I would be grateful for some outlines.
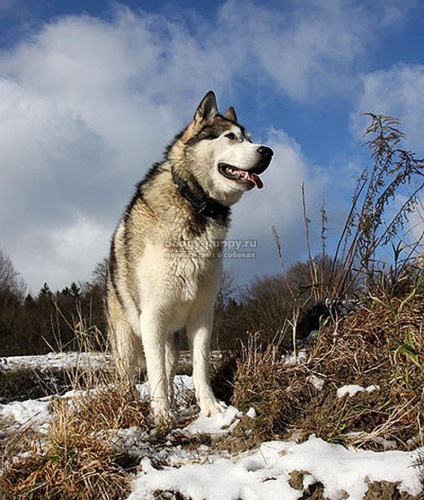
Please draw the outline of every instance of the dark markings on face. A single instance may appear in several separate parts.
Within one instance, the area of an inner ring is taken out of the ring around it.
[[[233,125],[237,125],[240,129],[244,137],[248,140],[248,138],[245,129],[240,125],[219,115],[215,119],[212,124],[205,125],[199,132],[188,141],[187,140],[187,145],[192,145],[199,142],[203,140],[212,140],[216,139],[224,133],[229,130],[230,130]]]

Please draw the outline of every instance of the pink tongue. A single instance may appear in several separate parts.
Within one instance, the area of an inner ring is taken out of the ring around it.
[[[247,173],[246,177],[252,182],[253,182],[258,189],[261,189],[263,186],[262,179],[261,181],[260,177],[254,174],[247,172]]]

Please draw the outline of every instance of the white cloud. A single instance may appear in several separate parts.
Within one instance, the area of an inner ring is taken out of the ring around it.
[[[323,96],[330,97],[335,91],[341,95],[349,96],[356,84],[352,76],[359,61],[366,61],[381,29],[401,25],[411,7],[394,0],[388,2],[380,0],[371,4],[341,0],[331,0],[323,2],[319,0],[288,1],[285,7],[273,8],[259,5],[250,1],[244,2],[242,10],[237,0],[228,0],[220,9],[218,21],[218,37],[225,42],[230,49],[231,60],[236,59],[235,64],[241,65],[240,57],[244,55],[243,63],[245,71],[257,78],[261,75],[270,81],[291,98],[302,100]]]
[[[423,238],[424,232],[424,204],[422,200],[421,200],[416,207],[416,209],[410,216],[409,222],[409,226],[411,230],[411,238],[413,242],[419,242],[420,244],[419,250],[424,258],[424,236]]]
[[[31,290],[36,293],[43,283],[43,279],[55,288],[61,288],[65,286],[69,286],[71,282],[90,277],[95,263],[99,262],[108,255],[111,230],[108,227],[91,219],[79,216],[73,221],[69,221],[63,227],[46,228],[39,225],[36,230],[30,230],[21,236],[16,252],[13,256],[14,263],[20,262],[19,270],[27,281],[31,284],[37,284],[38,288]]]
[[[424,153],[423,135],[424,125],[424,65],[418,65],[398,64],[385,71],[376,71],[362,76],[362,92],[358,101],[356,114],[352,114],[352,127],[357,136],[364,130],[365,119],[360,113],[367,112],[389,115],[400,120],[399,129],[406,134],[406,141],[399,146],[414,152],[417,158],[421,158]],[[408,237],[412,237],[417,241],[421,236],[424,230],[424,223],[421,210],[411,214],[409,223],[410,233]],[[404,200],[402,196],[394,204],[394,209],[400,208]]]
[[[356,114],[352,115],[354,129],[358,135],[363,129],[364,118],[360,118],[360,113],[369,112],[388,115],[400,119],[400,128],[406,135],[408,140],[407,147],[416,151],[421,155],[424,151],[424,145],[422,139],[422,132],[424,128],[424,65],[415,65],[399,64],[387,70],[374,72],[363,75],[362,80],[362,91],[358,101]]]

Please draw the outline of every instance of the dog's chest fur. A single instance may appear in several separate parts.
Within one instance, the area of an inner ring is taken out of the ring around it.
[[[217,231],[212,227],[206,227],[204,232],[196,238],[184,240],[181,240],[182,246],[175,248],[176,256],[173,255],[174,249],[168,249],[168,256],[170,267],[170,275],[177,277],[178,286],[185,301],[193,301],[197,295],[199,287],[208,285],[216,281],[216,276],[221,274],[221,242],[225,236],[226,230]]]
[[[143,244],[138,247],[139,256],[137,270],[138,291],[142,303],[149,298],[145,295],[152,292],[146,290],[143,283],[156,283],[158,290],[167,301],[178,301],[184,303],[189,303],[195,300],[201,287],[215,285],[219,280],[221,272],[221,243],[225,238],[228,228],[226,223],[196,214],[185,200],[176,191],[175,186],[167,173],[164,172],[142,188],[139,199],[133,207],[129,218],[132,223],[138,226],[138,234],[142,233]]]

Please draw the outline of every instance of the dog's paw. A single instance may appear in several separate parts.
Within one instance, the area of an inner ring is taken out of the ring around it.
[[[168,413],[159,415],[153,415],[155,428],[154,431],[156,435],[161,436],[167,435],[170,431],[176,427],[177,421],[176,417],[172,411]]]
[[[174,426],[176,422],[176,418],[174,414],[171,410],[169,406],[159,403],[155,401],[151,401],[151,406],[153,417],[154,423],[156,428],[170,429]]]
[[[216,413],[223,412],[227,409],[227,405],[223,402],[218,400],[215,398],[208,398],[204,400],[199,402],[200,410],[200,414],[203,416],[210,417]]]

